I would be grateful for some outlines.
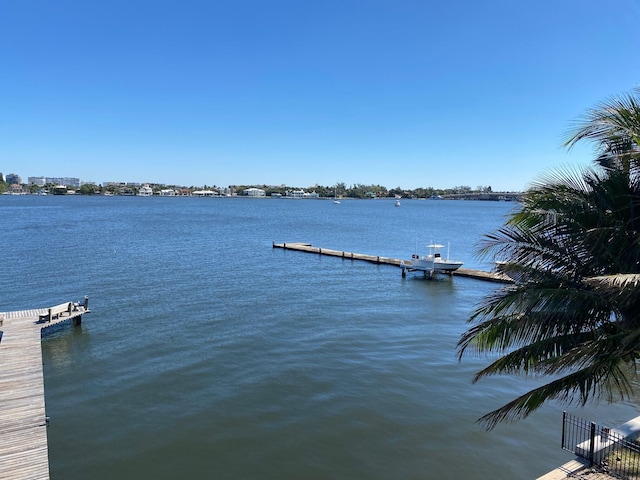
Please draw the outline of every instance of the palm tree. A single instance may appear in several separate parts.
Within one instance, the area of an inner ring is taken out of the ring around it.
[[[591,399],[604,398],[609,402],[630,397],[640,350],[640,162],[638,157],[640,142],[640,90],[633,94],[607,101],[589,112],[574,128],[566,143],[569,148],[584,140],[595,142],[597,149],[594,166],[577,171],[561,170],[547,175],[524,194],[521,208],[496,232],[486,235],[480,246],[480,254],[507,260],[503,268],[518,281],[486,297],[469,320],[475,324],[463,335],[458,344],[459,359],[468,352],[497,354],[498,358],[475,375],[474,382],[491,375],[514,374],[551,377],[549,382],[522,395],[479,419],[489,430],[502,421],[511,421],[526,417],[549,399],[584,404]]]

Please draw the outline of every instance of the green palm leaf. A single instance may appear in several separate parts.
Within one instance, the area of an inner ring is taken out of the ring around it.
[[[501,422],[526,417],[549,399],[585,404],[590,398],[605,398],[610,402],[631,395],[636,363],[640,357],[640,139],[640,89],[631,94],[610,99],[588,112],[575,126],[564,144],[569,148],[584,140],[596,143],[594,167],[581,169],[560,169],[545,175],[524,195],[521,206],[500,229],[485,236],[478,247],[478,256],[501,261],[501,269],[516,279],[516,283],[502,288],[487,296],[469,318],[473,324],[462,336],[458,344],[458,359],[470,353],[498,356],[494,361],[475,374],[474,383],[492,375],[552,376],[553,380],[511,401],[479,420],[489,429]]]

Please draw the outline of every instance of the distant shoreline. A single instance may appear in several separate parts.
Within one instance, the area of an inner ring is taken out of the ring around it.
[[[240,195],[200,195],[188,194],[166,195],[155,194],[145,195],[124,193],[126,194],[100,193],[89,194],[74,192],[69,192],[64,194],[20,192],[20,193],[5,192],[0,195],[17,196],[106,196],[129,197],[178,197],[236,198],[261,199],[314,200],[334,200],[334,197],[325,196],[309,198],[301,197],[295,197],[283,195],[279,196],[273,195],[258,196]],[[467,200],[490,201],[503,201],[508,202],[519,201],[522,195],[520,192],[508,193],[477,193],[447,194],[441,195],[437,198],[409,196],[400,198],[404,200]],[[387,200],[394,201],[399,199],[394,197],[359,197],[341,196],[336,199],[343,200]]]

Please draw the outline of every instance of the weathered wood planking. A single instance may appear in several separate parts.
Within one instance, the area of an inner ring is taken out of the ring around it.
[[[387,257],[350,252],[329,249],[313,246],[309,243],[293,242],[295,243],[282,243],[278,244],[272,243],[273,248],[279,248],[323,255],[338,257],[353,260],[360,260],[378,264],[383,264],[396,266],[400,267],[402,262],[410,269],[411,261]],[[490,272],[464,268],[460,268],[451,273],[454,275],[467,277],[482,280],[500,283],[513,283],[513,279],[505,275],[498,272]]]
[[[40,316],[48,313],[48,309],[37,309],[9,312],[0,312],[2,336],[0,340],[0,480],[49,479],[49,469],[47,435],[47,421],[45,405],[41,342],[41,330],[55,324],[79,318],[90,310],[79,304],[71,314],[65,312],[51,322],[39,321]]]

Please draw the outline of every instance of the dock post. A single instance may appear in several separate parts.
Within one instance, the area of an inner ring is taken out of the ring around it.
[[[84,306],[85,310],[88,310],[89,300],[89,296],[86,296],[85,294],[84,301]]]
[[[81,325],[82,319],[82,315],[81,315],[74,317],[72,321],[74,326],[78,326]]]
[[[406,278],[406,268],[403,267],[402,270],[402,278]]]

